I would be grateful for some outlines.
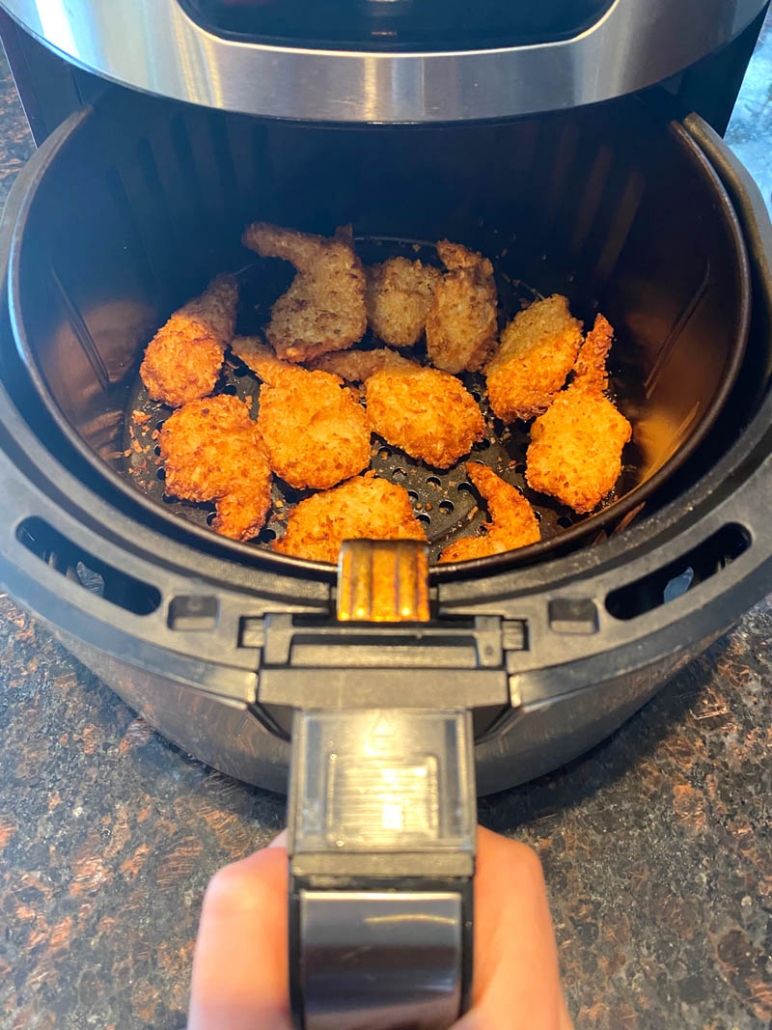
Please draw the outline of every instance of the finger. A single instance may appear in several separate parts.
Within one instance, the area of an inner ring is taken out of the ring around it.
[[[574,1025],[568,1009],[565,994],[561,993],[561,1000],[559,1030],[574,1030]]]
[[[287,847],[288,830],[285,828],[266,846],[269,848],[282,848],[286,849]]]
[[[212,879],[205,894],[194,959],[188,1030],[291,1030],[288,1003],[287,929],[288,876],[286,851],[279,841],[273,846],[220,870]]]
[[[521,844],[506,839],[481,828],[478,833],[478,857],[475,884],[475,939],[474,1008],[460,1024],[458,1030],[566,1030],[564,998],[560,982],[557,952],[541,865],[535,852]]]

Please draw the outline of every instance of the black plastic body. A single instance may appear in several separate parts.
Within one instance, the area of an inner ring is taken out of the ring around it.
[[[0,482],[5,498],[0,535],[0,578],[16,598],[48,623],[58,638],[166,735],[197,756],[232,775],[279,791],[285,788],[289,753],[284,706],[305,679],[347,704],[387,703],[385,690],[422,699],[462,693],[465,703],[481,712],[477,722],[478,788],[485,794],[553,769],[599,741],[653,694],[678,669],[772,587],[772,528],[769,523],[771,399],[767,392],[770,361],[770,227],[753,185],[743,181],[724,146],[695,119],[684,128],[641,112],[657,154],[688,152],[705,205],[693,215],[716,234],[727,214],[716,172],[729,190],[751,256],[752,306],[748,345],[737,386],[706,442],[659,492],[656,510],[607,541],[518,569],[496,566],[438,578],[432,598],[438,637],[456,634],[455,654],[427,664],[421,627],[413,629],[414,645],[381,637],[360,643],[330,631],[334,606],[332,578],[326,568],[274,562],[259,551],[232,547],[206,531],[200,533],[132,500],[108,469],[84,458],[77,433],[65,435],[58,419],[46,411],[19,355],[8,310],[0,311]],[[30,214],[38,198],[55,188],[61,154],[94,177],[108,156],[87,149],[89,115],[87,111],[62,127],[21,175],[5,214],[0,251],[3,278],[28,246]],[[186,267],[167,266],[170,292],[154,302],[162,306],[182,297],[222,256],[205,233]],[[595,140],[616,154],[639,129],[631,114],[627,132]],[[76,240],[74,264],[87,260],[95,222]],[[127,577],[143,591],[139,610],[126,607]],[[600,128],[621,114],[601,110],[580,116]],[[656,187],[682,198],[683,183],[662,177]],[[459,218],[491,202],[491,193],[480,191]],[[669,587],[691,569],[691,588],[680,596]],[[103,299],[108,308],[117,299],[104,266]],[[20,282],[15,281],[8,297],[18,321]],[[150,102],[124,93],[118,111]],[[140,267],[129,280],[146,306]],[[316,665],[303,664],[309,637],[314,639]],[[338,210],[326,210],[317,227],[338,220]],[[683,258],[691,239],[685,237],[672,243]],[[693,134],[709,152],[709,162],[691,144]],[[295,196],[294,183],[279,179],[276,186]],[[633,296],[646,316],[646,289]],[[493,128],[503,148],[510,127]],[[609,314],[624,327],[625,310],[618,307]],[[461,163],[462,144],[446,158]],[[254,213],[227,211],[235,219]]]
[[[295,1024],[300,1027],[305,1026],[305,1009],[302,985],[301,923],[300,914],[302,891],[316,889],[350,891],[392,891],[395,887],[395,876],[391,874],[382,879],[367,877],[334,878],[327,877],[318,882],[313,878],[290,876],[289,886],[288,935],[290,947],[289,956],[289,984],[291,1007]],[[474,897],[473,880],[471,876],[454,878],[425,876],[416,878],[400,877],[397,881],[400,891],[434,891],[460,894],[463,917],[461,957],[462,955],[460,1013],[465,1013],[471,1007],[474,948]]]

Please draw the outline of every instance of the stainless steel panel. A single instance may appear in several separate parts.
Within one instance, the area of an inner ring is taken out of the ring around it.
[[[144,90],[195,103],[252,114],[314,121],[396,123],[435,122],[498,118],[594,103],[640,89],[669,77],[734,38],[762,9],[766,0],[617,0],[597,24],[573,39],[530,46],[464,52],[402,53],[315,50],[254,44],[219,37],[198,26],[174,0],[138,0],[121,4],[98,0],[3,0],[3,7],[29,31],[81,67]]]

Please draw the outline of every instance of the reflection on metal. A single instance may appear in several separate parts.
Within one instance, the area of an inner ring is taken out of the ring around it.
[[[305,996],[305,1030],[380,1030],[400,1026],[438,1030],[452,1025],[460,1014],[461,996],[462,905],[460,894],[447,892],[368,892],[302,891],[300,906],[300,921],[303,950],[302,979]]]
[[[765,0],[615,0],[602,20],[573,39],[537,45],[473,51],[418,53],[313,50],[251,43],[222,38],[204,30],[185,14],[177,0],[135,0],[131,3],[108,4],[94,0],[71,0],[51,18],[51,0],[3,0],[2,6],[29,31],[80,66],[135,87],[181,100],[253,114],[313,121],[404,123],[498,118],[593,103],[637,90],[669,77],[732,39],[762,10]]]
[[[338,571],[337,616],[342,621],[400,622],[429,621],[428,550],[425,544],[410,540],[380,541],[359,540],[344,542],[340,554]]]

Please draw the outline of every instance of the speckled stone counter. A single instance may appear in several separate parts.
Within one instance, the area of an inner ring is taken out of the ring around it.
[[[527,786],[480,802],[483,823],[535,846],[545,865],[570,1005],[578,1027],[605,1030],[767,1030],[772,1017],[772,603],[760,605],[615,736],[571,767]],[[6,597],[0,599],[0,1030],[98,1029],[103,1030],[175,1030],[184,1026],[188,980],[201,898],[206,882],[217,867],[262,845],[283,825],[283,799],[226,779],[164,742]],[[32,147],[5,65],[0,84],[0,199]],[[742,118],[732,132],[746,132]]]

